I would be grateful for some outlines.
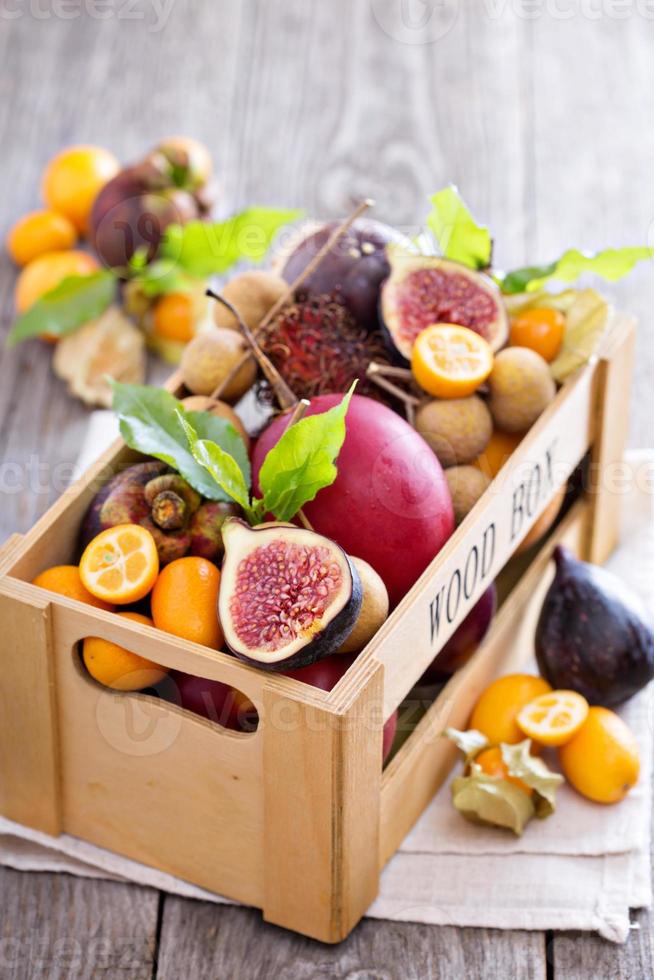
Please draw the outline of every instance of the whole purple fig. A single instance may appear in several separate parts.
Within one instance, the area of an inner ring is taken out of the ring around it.
[[[574,690],[594,705],[615,706],[634,695],[654,677],[654,633],[646,612],[637,596],[616,577],[605,569],[576,559],[568,549],[560,546],[554,550],[556,574],[545,598],[537,626],[535,641],[536,656],[541,673],[554,688]]]

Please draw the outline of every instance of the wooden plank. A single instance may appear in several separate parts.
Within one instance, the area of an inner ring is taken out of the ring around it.
[[[570,931],[554,934],[551,944],[550,955],[556,980],[630,980],[654,977],[654,951],[649,920],[651,916],[645,911],[632,914],[634,928],[625,945],[611,943],[593,934]]]
[[[384,772],[382,782],[380,867],[388,861],[448,775],[457,757],[456,747],[440,737],[447,725],[464,730],[471,711],[480,693],[495,675],[519,670],[532,655],[534,630],[544,594],[551,579],[550,557],[555,544],[563,542],[578,554],[585,540],[588,505],[580,500],[540,550],[527,571],[501,607],[484,642],[469,662],[459,670],[441,692]]]
[[[49,601],[40,597],[31,603],[24,603],[0,593],[0,620],[3,637],[0,659],[2,682],[0,686],[0,811],[8,818],[54,835],[61,833],[60,784],[60,765],[57,724],[54,666],[50,609]]]
[[[376,665],[348,712],[337,713],[296,702],[267,690],[263,693],[266,728],[263,749],[264,806],[263,811],[265,879],[263,911],[266,920],[327,942],[338,942],[348,934],[376,896],[378,884],[378,848],[382,729],[382,668]]]
[[[99,976],[128,977],[132,980],[150,980],[153,974],[156,946],[158,895],[154,890],[127,884],[74,877],[66,874],[27,873],[1,868],[0,873],[0,976],[5,980],[90,980]]]
[[[254,978],[260,980],[331,980],[338,978],[381,980],[487,980],[492,977],[520,980],[546,980],[544,936],[538,933],[445,927],[367,919],[340,945],[330,947],[262,923],[257,912],[183,900],[168,895],[164,905],[157,977],[161,980],[176,980],[181,975],[222,978]]]
[[[562,390],[525,437],[473,511],[457,530],[379,631],[350,671],[332,691],[332,700],[336,703],[344,691],[357,684],[358,671],[363,670],[368,659],[375,659],[385,666],[384,712],[386,718],[396,708],[510,557],[544,508],[564,483],[589,447],[594,423],[592,394],[597,364],[589,364]]]
[[[591,455],[589,492],[592,508],[588,526],[589,536],[586,552],[588,560],[601,564],[608,558],[618,542],[622,504],[622,481],[624,474],[624,454],[626,443],[630,402],[624,393],[630,389],[633,370],[635,323],[630,319],[624,317],[611,334],[601,356],[597,380],[597,402],[596,415],[598,425]]]

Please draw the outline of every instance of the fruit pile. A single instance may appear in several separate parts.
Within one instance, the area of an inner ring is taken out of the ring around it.
[[[162,141],[135,164],[123,167],[112,153],[98,146],[73,146],[57,154],[46,166],[40,186],[45,207],[19,218],[6,235],[7,252],[21,270],[17,278],[14,295],[17,318],[8,339],[10,345],[36,336],[58,346],[52,362],[56,374],[68,382],[71,393],[90,404],[110,405],[111,396],[104,375],[135,383],[145,379],[145,344],[170,362],[178,362],[185,346],[208,319],[208,303],[204,293],[210,274],[223,272],[242,259],[258,260],[264,255],[277,228],[295,217],[295,212],[253,208],[218,223],[209,221],[214,196],[212,159],[205,145],[188,137],[171,137]],[[249,226],[254,226],[258,238],[254,244],[246,239]]]
[[[509,828],[519,834],[532,816],[545,817],[554,810],[556,788],[565,778],[575,790],[594,803],[611,804],[621,801],[638,780],[640,763],[637,741],[628,726],[609,706],[617,706],[638,692],[654,677],[654,632],[646,612],[633,594],[608,572],[575,559],[565,548],[555,549],[556,574],[542,607],[535,638],[535,653],[542,676],[514,674],[501,677],[487,686],[474,707],[467,732],[447,731],[465,755],[464,773],[452,782],[453,805],[468,819]],[[539,757],[543,750],[555,750],[563,776],[551,771]]]
[[[188,396],[180,401],[166,391],[116,380],[107,384],[125,441],[143,460],[114,475],[93,500],[81,530],[79,566],[47,570],[36,584],[114,609],[121,615],[216,650],[223,648],[255,667],[303,676],[317,685],[334,684],[439,552],[526,432],[554,398],[557,385],[590,356],[607,323],[607,304],[591,290],[543,291],[550,278],[573,279],[589,266],[615,276],[614,259],[621,274],[650,252],[591,257],[569,251],[559,262],[504,274],[490,272],[491,242],[487,229],[477,225],[453,187],[435,194],[427,221],[433,245],[426,250],[383,223],[362,217],[368,201],[341,224],[303,225],[290,237],[268,271],[247,269],[225,283],[209,318],[197,323],[207,279],[241,261],[262,259],[278,229],[298,214],[256,207],[217,224],[206,220],[210,163],[203,148],[189,140],[168,140],[137,165],[119,171],[86,199],[84,225],[106,269],[66,278],[32,302],[11,333],[14,340],[47,332],[59,337],[57,356],[91,327],[111,339],[115,331],[102,323],[120,280],[126,309],[169,355],[169,341],[181,351],[180,376]],[[132,690],[165,683],[164,669],[100,639],[87,638],[83,653],[88,671],[102,684]],[[493,614],[495,597],[491,587],[424,678],[441,681],[462,664],[481,640]],[[246,698],[222,685],[177,676],[179,695],[238,726]],[[252,445],[235,403],[252,388],[277,411]],[[149,231],[142,219],[147,214],[158,218]]]

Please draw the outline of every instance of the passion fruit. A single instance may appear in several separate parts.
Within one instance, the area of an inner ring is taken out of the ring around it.
[[[346,307],[361,327],[371,332],[379,327],[378,307],[381,283],[389,276],[390,269],[386,254],[386,246],[392,242],[406,244],[406,239],[392,227],[372,219],[359,218],[337,242],[332,249],[302,283],[302,290],[311,296],[331,295]],[[317,228],[313,225],[296,241],[290,255],[282,257],[281,275],[290,284],[296,279],[325,244],[338,226],[338,222],[330,222]]]
[[[343,549],[327,538],[306,529],[286,524],[269,523],[253,529],[240,519],[226,520],[222,531],[225,550],[218,604],[218,613],[228,647],[239,658],[268,670],[284,670],[313,663],[338,649],[352,631],[361,610],[362,590],[359,574]]]
[[[345,656],[335,655],[326,657],[311,665],[294,670],[284,671],[285,675],[307,684],[328,692],[337,684],[357,658],[350,655]],[[383,726],[382,753],[382,763],[386,761],[392,747],[397,729],[398,719],[398,710],[396,709]]]
[[[445,681],[464,665],[473,655],[486,635],[490,626],[497,607],[497,592],[494,582],[486,590],[450,638],[441,649],[432,663],[427,669],[420,680],[420,684],[435,684]]]
[[[428,326],[438,323],[449,323],[467,327],[482,336],[495,352],[507,342],[509,322],[499,289],[489,277],[451,260],[414,253],[395,245],[389,245],[387,251],[391,272],[381,290],[381,315],[391,346],[405,360],[409,361],[415,339]]]

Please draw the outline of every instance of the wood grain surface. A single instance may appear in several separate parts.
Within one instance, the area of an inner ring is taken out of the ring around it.
[[[0,177],[3,233],[17,216],[38,206],[39,174],[48,158],[65,144],[88,141],[110,146],[125,160],[134,159],[164,134],[182,132],[201,137],[215,154],[224,212],[249,202],[301,206],[320,217],[339,216],[357,196],[373,195],[378,216],[414,231],[425,212],[425,195],[452,179],[496,234],[495,260],[502,268],[553,258],[569,243],[588,248],[652,241],[654,202],[651,162],[654,152],[654,24],[647,3],[568,0],[553,3],[396,0],[165,0],[51,3],[14,0],[0,8]],[[190,902],[125,885],[0,870],[0,977],[191,976],[231,978],[502,978],[640,978],[654,975],[652,928],[646,913],[623,948],[580,934],[544,935],[366,921],[338,948],[325,947],[266,925],[251,911]],[[50,370],[51,351],[35,341],[0,356],[0,538],[28,529],[70,480],[88,417],[85,408],[68,398]],[[608,287],[617,304],[641,319],[632,392],[631,445],[652,445],[652,267],[646,263],[624,282]],[[5,256],[0,261],[0,318],[3,333],[11,324],[14,271]]]

